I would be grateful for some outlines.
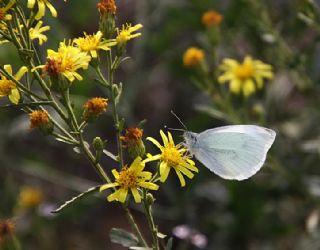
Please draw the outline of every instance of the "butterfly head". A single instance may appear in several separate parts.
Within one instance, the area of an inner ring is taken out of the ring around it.
[[[189,131],[185,131],[183,135],[184,140],[186,145],[189,149],[191,152],[192,150],[196,145],[197,143],[197,135],[199,134]]]

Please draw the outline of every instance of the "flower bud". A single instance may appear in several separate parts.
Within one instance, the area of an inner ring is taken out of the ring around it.
[[[184,66],[188,67],[192,67],[200,65],[203,62],[205,54],[204,55],[204,51],[198,48],[194,47],[189,47],[185,52],[183,56],[183,62]]]
[[[103,151],[104,147],[105,149],[105,144],[100,137],[96,137],[93,139],[93,143],[92,143],[96,151]]]
[[[150,206],[154,203],[155,199],[151,193],[148,193],[146,196],[146,198],[147,202]]]
[[[112,37],[116,30],[115,25],[115,15],[117,8],[117,7],[114,0],[100,0],[100,1],[97,5],[100,15],[99,28],[102,32],[103,33],[105,38],[108,39],[112,38]]]

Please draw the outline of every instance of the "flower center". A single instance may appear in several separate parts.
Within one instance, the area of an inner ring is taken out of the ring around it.
[[[128,42],[126,41],[130,40],[130,38],[131,32],[128,30],[122,30],[119,34],[116,39],[117,43],[121,43],[119,44],[123,43]]]
[[[73,63],[72,56],[70,56],[66,55],[64,58],[50,59],[48,59],[44,69],[50,76],[57,76],[58,74],[59,73],[74,69],[73,68]]]
[[[61,60],[49,59],[48,59],[46,64],[44,68],[44,69],[48,74],[50,76],[55,76],[55,77],[57,76],[60,71],[61,73],[61,64],[62,64]]]
[[[93,50],[97,48],[99,44],[99,40],[97,39],[93,36],[89,36],[85,38],[79,46],[82,51],[88,51]]]
[[[254,74],[254,68],[252,64],[253,63],[244,63],[240,65],[235,69],[235,75],[242,80],[245,80],[251,78]]]
[[[16,86],[14,82],[10,80],[4,79],[5,80],[0,80],[0,94],[3,95],[7,96],[11,94],[12,89],[15,89],[16,87]]]
[[[129,169],[125,168],[119,173],[119,177],[117,181],[119,183],[120,187],[126,189],[130,188],[134,188],[137,187],[137,182],[138,178],[136,174],[136,173]]]
[[[174,146],[170,144],[166,147],[165,147],[163,151],[161,156],[162,160],[166,162],[168,165],[172,167],[177,166],[182,162],[183,162],[183,160],[181,156],[181,152],[178,151],[177,147]]]

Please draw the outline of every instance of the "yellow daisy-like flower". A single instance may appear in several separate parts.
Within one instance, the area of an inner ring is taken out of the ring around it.
[[[17,87],[15,82],[11,80],[6,78],[6,76],[5,76],[0,73],[0,97],[7,96],[12,103],[17,104],[19,103],[20,97],[20,93]],[[12,66],[10,65],[4,65],[4,70],[8,73],[6,74],[12,75],[15,80],[19,81],[28,70],[26,66],[21,67],[18,72],[14,75],[13,76],[12,70]]]
[[[116,45],[116,41],[106,40],[102,41],[103,36],[102,32],[98,31],[97,33],[92,35],[87,35],[85,32],[84,35],[86,37],[82,37],[74,39],[74,43],[79,47],[82,52],[86,52],[92,56],[90,57],[97,58],[97,51],[100,50],[106,50],[104,51],[110,50],[110,46],[112,46]]]
[[[134,26],[133,26],[130,24],[125,24],[127,25],[122,25],[122,29],[120,31],[117,27],[117,32],[118,34],[116,38],[116,42],[121,45],[134,38],[141,36],[141,33],[136,33],[135,32],[143,27],[143,25],[142,24],[138,24]]]
[[[28,4],[27,4],[29,9],[34,9],[36,5],[38,10],[36,16],[35,14],[35,19],[38,20],[42,18],[45,14],[46,10],[46,6],[49,9],[53,17],[57,17],[57,12],[56,10],[50,2],[49,0],[28,0]],[[37,6],[36,4],[37,2]]]
[[[10,0],[8,4],[6,6],[2,7],[0,7],[0,22],[3,21],[8,21],[12,19],[12,15],[11,14],[7,14],[8,10],[16,3],[16,0]],[[3,1],[0,2],[3,3]]]
[[[148,158],[146,162],[158,160],[160,161],[160,181],[165,182],[172,168],[174,169],[180,181],[182,187],[186,185],[186,183],[183,175],[187,176],[190,180],[195,176],[191,171],[197,172],[198,174],[198,169],[195,165],[194,161],[191,160],[187,149],[182,146],[181,144],[175,145],[172,136],[169,131],[167,137],[164,132],[160,129],[160,134],[162,138],[163,142],[163,147],[156,139],[149,137],[146,139],[150,141],[160,149],[161,153],[153,156],[149,154],[147,156]]]
[[[30,28],[29,33],[31,40],[38,39],[39,43],[39,45],[41,45],[45,42],[47,41],[47,36],[41,33],[48,31],[49,29],[50,31],[50,27],[48,26],[43,26],[42,28],[43,22],[41,21],[39,21],[34,28]]]
[[[115,169],[112,170],[112,174],[114,175],[115,179],[114,183],[105,184],[100,187],[100,191],[114,187],[119,187],[116,191],[108,196],[107,199],[110,202],[115,200],[123,203],[126,201],[129,190],[130,190],[133,196],[136,203],[141,203],[141,196],[137,188],[144,188],[152,190],[158,190],[159,186],[156,184],[149,181],[152,176],[152,172],[143,171],[145,166],[145,162],[140,158],[142,157],[137,157],[133,162],[129,168],[124,168],[119,172]]]
[[[257,89],[261,89],[263,87],[264,79],[272,79],[273,77],[272,66],[264,63],[259,60],[254,60],[249,56],[245,56],[243,63],[240,63],[235,60],[231,59],[224,59],[220,67],[223,72],[221,76],[218,79],[219,83],[223,84],[230,81],[230,90],[235,94],[240,94],[242,89],[243,94],[247,97],[254,93]]]
[[[34,68],[33,67],[33,71],[41,67],[48,75],[52,77],[56,77],[60,74],[64,75],[72,83],[75,79],[80,80],[84,79],[76,70],[83,69],[87,69],[91,58],[87,53],[83,52],[77,47],[72,46],[72,42],[67,44],[65,42],[61,42],[59,48],[57,52],[51,49],[47,50],[47,62],[45,65],[41,65]]]

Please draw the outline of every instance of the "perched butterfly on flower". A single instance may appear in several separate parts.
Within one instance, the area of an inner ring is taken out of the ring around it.
[[[224,179],[237,180],[243,180],[252,176],[259,171],[265,162],[267,153],[274,141],[276,136],[276,132],[270,129],[254,125],[230,125],[206,130],[200,133],[196,133],[185,130],[183,135],[186,146],[193,155],[208,169]]]

